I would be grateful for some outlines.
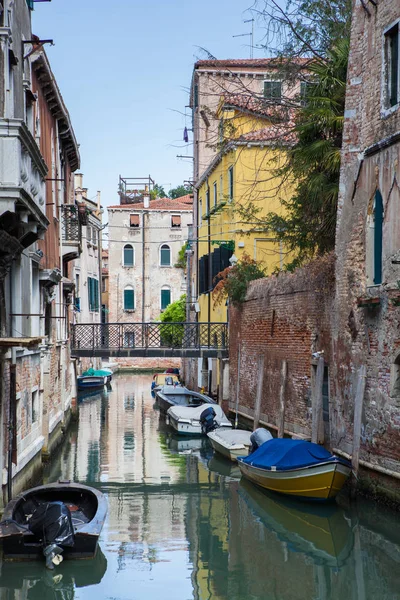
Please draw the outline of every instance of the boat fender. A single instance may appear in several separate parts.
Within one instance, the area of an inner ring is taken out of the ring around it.
[[[273,437],[267,429],[263,428],[257,428],[250,436],[251,445],[250,452],[251,453],[258,449],[262,444],[269,441],[273,439]]]
[[[215,420],[216,414],[212,406],[211,406],[202,411],[199,421],[201,425],[202,433],[206,434],[212,431],[218,427],[218,425]]]

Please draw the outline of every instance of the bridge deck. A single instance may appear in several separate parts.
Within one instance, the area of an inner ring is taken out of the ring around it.
[[[223,358],[228,356],[228,330],[227,323],[160,323],[114,323],[76,324],[71,326],[71,350],[73,356],[84,357],[203,357],[214,357]]]

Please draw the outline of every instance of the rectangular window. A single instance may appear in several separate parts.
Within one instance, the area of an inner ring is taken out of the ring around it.
[[[399,23],[398,23],[385,34],[385,50],[386,72],[386,108],[393,107],[399,103],[399,45]]]
[[[210,209],[210,190],[211,189],[207,188],[206,195],[206,215],[209,215]]]
[[[279,81],[264,81],[264,98],[274,102],[280,104],[282,100],[282,83]]]
[[[306,106],[310,94],[312,83],[310,82],[302,81],[300,84],[300,102],[302,106]]]
[[[202,203],[202,199],[200,197],[199,202],[198,220],[198,224],[201,228],[202,223],[203,209]]]
[[[140,215],[138,214],[131,214],[130,217],[130,227],[133,228],[139,228],[140,226]]]
[[[233,170],[233,166],[231,166],[228,170],[228,176],[229,196],[229,201],[232,201],[234,196],[234,185]]]
[[[99,309],[99,284],[98,280],[90,277],[88,277],[87,282],[88,290],[89,310],[96,313]]]
[[[171,227],[174,228],[181,228],[181,215],[172,215],[171,220]]]
[[[195,84],[194,87],[194,99],[193,97],[194,103],[194,108],[197,108],[199,104],[199,103],[198,84]]]
[[[216,206],[218,201],[217,198],[217,184],[218,183],[214,182],[213,187],[213,203],[214,207]]]
[[[135,306],[134,297],[134,290],[132,289],[125,289],[124,292],[124,310],[134,310]]]
[[[171,291],[168,289],[162,289],[161,292],[161,310],[165,310],[167,307],[171,302]]]
[[[224,201],[223,200],[223,176],[221,173],[220,177],[220,181],[219,198],[220,202]]]

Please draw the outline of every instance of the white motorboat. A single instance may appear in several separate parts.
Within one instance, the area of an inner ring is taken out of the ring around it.
[[[198,392],[193,391],[183,386],[179,386],[165,385],[156,391],[156,397],[159,407],[162,412],[167,412],[170,407],[179,405],[180,406],[187,406],[193,408],[206,404],[216,405],[217,404],[214,400],[207,396]]]
[[[218,404],[214,405],[205,405],[194,408],[185,406],[174,406],[168,409],[167,416],[169,420],[169,424],[180,434],[187,435],[206,435],[207,429],[204,425],[205,412],[213,411],[212,420],[214,427],[232,428],[232,425]]]
[[[250,437],[252,432],[240,429],[218,428],[207,434],[213,448],[217,452],[223,455],[233,461],[237,461],[237,456],[246,456],[249,454],[252,442],[251,442]]]

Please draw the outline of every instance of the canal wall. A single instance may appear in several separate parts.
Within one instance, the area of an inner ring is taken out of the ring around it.
[[[387,303],[385,326],[368,326],[368,336],[364,334],[365,313],[362,307],[354,308],[337,330],[337,318],[334,308],[338,301],[335,274],[337,267],[334,254],[319,258],[293,273],[286,273],[255,281],[250,284],[246,298],[241,308],[230,307],[230,393],[226,408],[251,427],[256,416],[261,424],[276,432],[281,428],[286,435],[312,439],[314,430],[319,428],[318,441],[338,453],[350,459],[358,442],[360,446],[360,466],[358,488],[364,493],[385,497],[400,505],[400,463],[398,399],[390,395],[390,381],[394,378],[387,360],[382,360],[382,351],[388,355],[395,349],[394,337],[398,328],[395,322],[394,308]],[[361,364],[366,366],[366,383],[364,396],[359,399],[361,403],[361,426],[358,434],[354,432],[357,385]],[[321,423],[315,409],[317,364],[320,357],[324,359],[322,390]],[[282,366],[285,361],[287,368],[286,379],[282,374]],[[256,392],[262,382],[261,394]],[[386,336],[387,346],[383,342],[382,336]]]
[[[250,284],[246,299],[241,308],[230,307],[230,392],[229,409],[236,413],[236,405],[242,416],[254,417],[259,369],[259,356],[264,359],[263,383],[260,408],[260,420],[277,431],[281,417],[280,406],[281,372],[283,360],[287,362],[287,376],[284,393],[285,401],[284,427],[287,433],[311,438],[312,419],[311,398],[312,379],[314,366],[313,353],[323,351],[327,370],[331,362],[331,348],[330,317],[332,309],[334,285],[334,256],[328,255],[295,272],[257,280]],[[240,362],[240,376],[237,370]]]

